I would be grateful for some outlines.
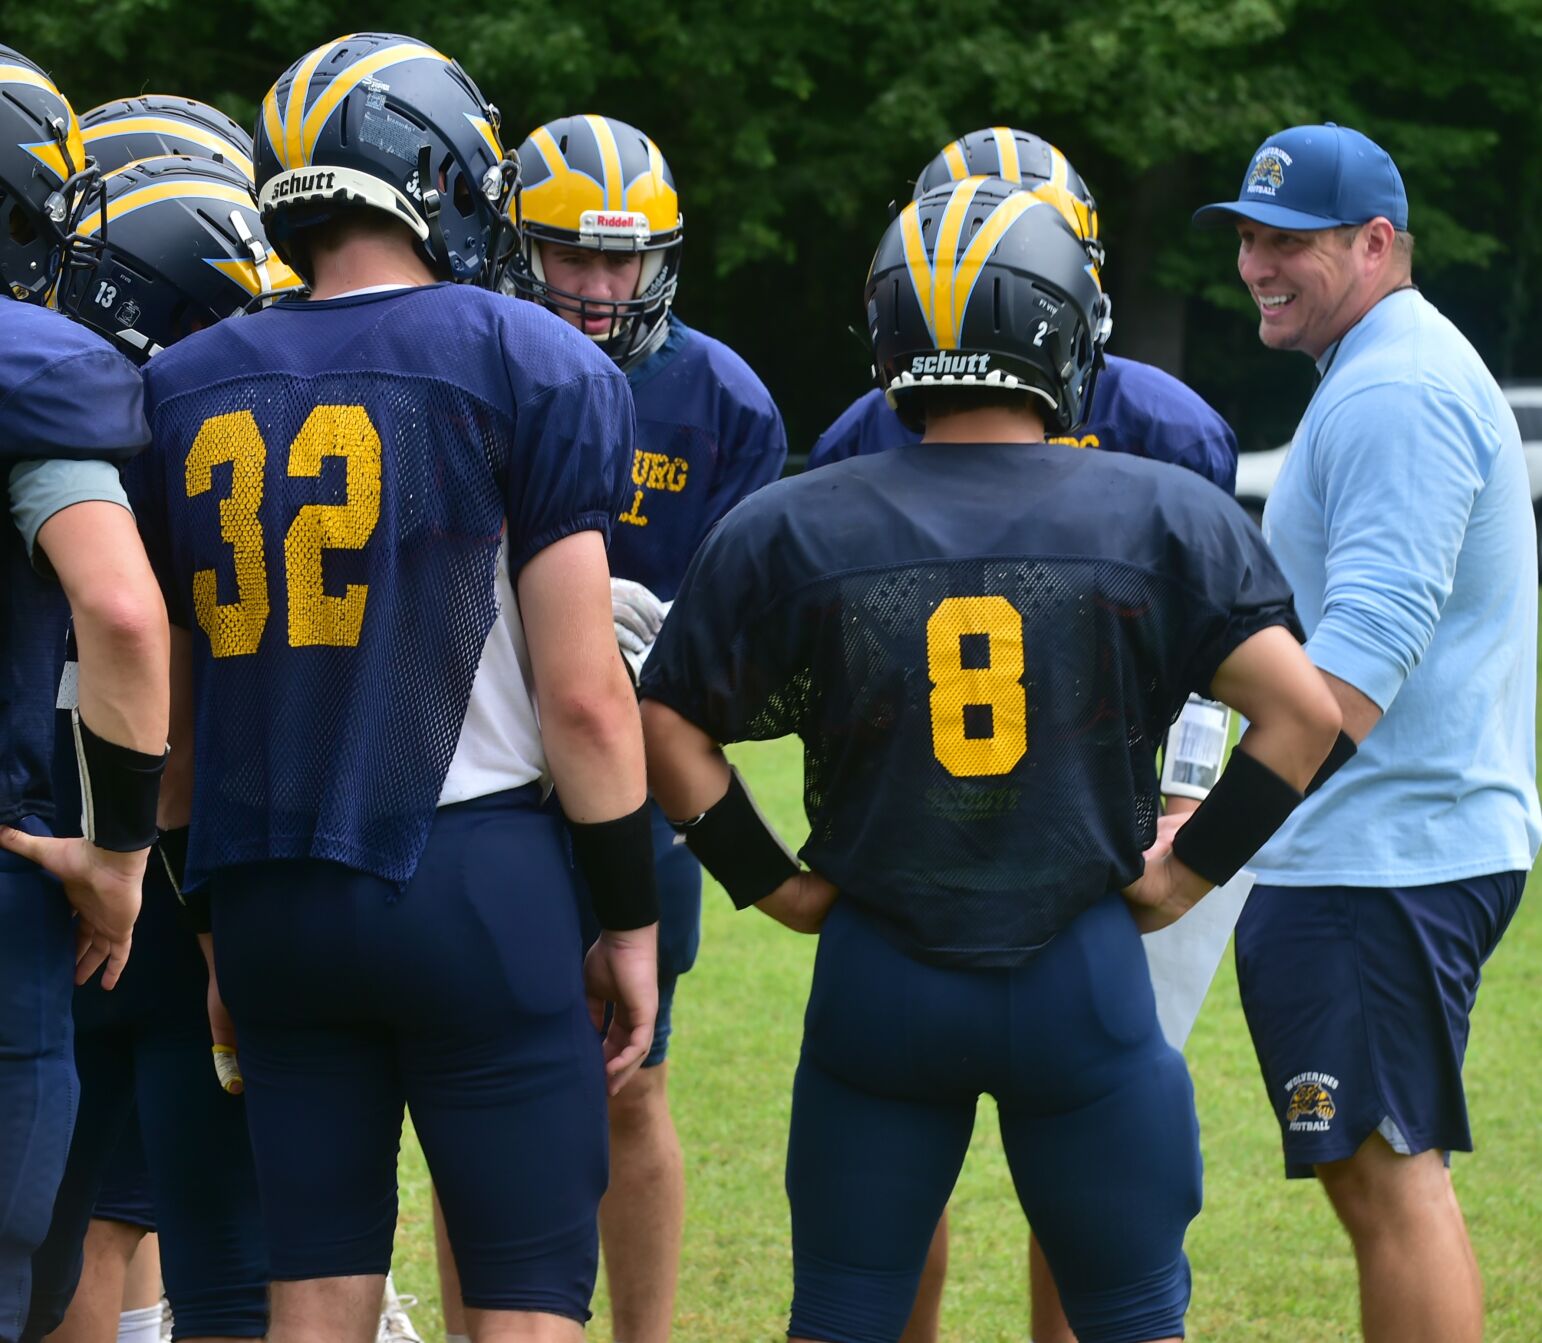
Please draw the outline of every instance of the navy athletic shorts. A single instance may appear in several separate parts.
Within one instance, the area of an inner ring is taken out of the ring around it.
[[[64,1317],[82,1270],[84,1243],[91,1217],[104,1216],[154,1227],[159,1233],[162,1271],[175,1319],[175,1337],[262,1337],[267,1333],[269,1272],[244,1100],[222,1092],[213,1067],[207,1009],[207,969],[195,936],[180,916],[178,900],[161,863],[151,856],[129,961],[115,989],[105,993],[95,979],[74,991],[75,1056],[80,1098],[77,1125],[46,1238],[33,1257],[34,1291],[24,1340],[42,1339]]]
[[[583,991],[576,891],[562,815],[531,786],[440,808],[415,875],[404,887],[319,859],[258,864],[221,872],[211,887],[215,943],[222,992],[238,1028],[249,1118],[274,1278],[287,1280],[387,1272],[397,1219],[397,1162],[404,1106],[408,1106],[443,1208],[468,1307],[545,1312],[586,1321],[598,1263],[597,1208],[607,1182],[607,1122],[602,1052]]]
[[[701,930],[702,868],[684,843],[675,843],[678,837],[656,803],[650,802],[656,880],[660,910],[658,955],[659,969],[659,1003],[653,1040],[641,1067],[652,1068],[666,1061],[672,1028],[672,1009],[678,980],[694,966],[699,949]],[[591,945],[599,934],[599,924],[593,913],[586,888],[581,887],[584,945]]]
[[[150,1178],[141,1138],[137,1106],[131,1106],[115,1150],[103,1175],[90,1218],[120,1222],[154,1233],[156,1227]]]
[[[795,1087],[786,1177],[792,1216],[795,1287],[789,1334],[830,1343],[894,1343],[906,1325],[930,1242],[965,1157],[981,1093],[994,1095],[1017,1194],[1054,1273],[1070,1323],[1081,1343],[1133,1343],[1180,1334],[1191,1288],[1183,1237],[1201,1202],[1201,1164],[1193,1093],[1184,1061],[1161,1034],[1140,938],[1124,901],[1115,895],[1084,913],[1028,963],[1015,969],[942,968],[916,960],[880,932],[871,915],[838,899],[822,929]]]
[[[1473,1150],[1461,1072],[1482,966],[1506,929],[1521,899],[1526,873],[1511,872],[1429,885],[1399,888],[1255,886],[1236,927],[1236,958],[1241,998],[1269,1097],[1281,1125],[1287,1177],[1310,1177],[1316,1165],[1349,1158],[1377,1130],[1403,1154]]]

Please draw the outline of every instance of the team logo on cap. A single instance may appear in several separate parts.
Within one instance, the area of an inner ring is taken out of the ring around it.
[[[1298,1075],[1285,1084],[1291,1096],[1285,1115],[1290,1132],[1313,1131],[1328,1132],[1330,1121],[1336,1116],[1336,1106],[1332,1094],[1339,1086],[1338,1079],[1329,1075],[1315,1072],[1307,1072]]]
[[[1256,155],[1245,186],[1245,192],[1273,196],[1283,184],[1285,167],[1292,163],[1291,156],[1278,146],[1266,146]]]

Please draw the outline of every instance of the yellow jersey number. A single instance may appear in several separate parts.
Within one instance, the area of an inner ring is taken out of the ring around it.
[[[940,603],[927,622],[927,649],[933,755],[952,776],[965,778],[1006,774],[1016,766],[1027,750],[1027,700],[1022,678],[1025,670],[1023,621],[1019,612],[1002,596],[950,597]],[[989,708],[989,731],[981,732],[983,715],[967,715],[967,708]],[[972,666],[964,666],[966,639],[973,645]]]
[[[289,528],[283,547],[288,596],[290,646],[358,646],[368,591],[366,584],[350,584],[342,597],[327,595],[323,580],[323,552],[328,549],[361,549],[378,523],[381,495],[381,440],[364,407],[331,405],[314,408],[290,444],[287,471],[291,477],[319,477],[324,457],[341,457],[346,465],[346,498],[342,504],[302,506]],[[201,426],[187,457],[185,487],[190,500],[211,490],[213,466],[229,463],[232,469],[230,494],[219,502],[221,537],[232,548],[236,580],[236,601],[219,603],[215,569],[195,571],[193,585],[195,613],[216,658],[254,654],[260,643],[270,610],[265,543],[258,516],[263,499],[267,446],[250,411],[213,416]]]

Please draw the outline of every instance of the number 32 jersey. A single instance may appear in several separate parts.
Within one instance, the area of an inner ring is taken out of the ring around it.
[[[805,746],[806,861],[875,914],[912,953],[941,964],[1018,965],[1088,906],[1138,876],[1159,809],[1155,753],[1190,690],[1207,689],[1219,664],[1249,635],[1275,624],[1299,634],[1288,588],[1251,520],[1215,485],[1169,465],[1050,444],[914,445],[847,461],[767,487],[732,510],[696,556],[644,673],[641,693],[670,705],[721,743],[798,734]]]
[[[129,484],[172,619],[193,634],[196,781],[187,879],[194,883],[227,864],[298,857],[327,858],[402,883],[414,872],[450,767],[503,593],[534,554],[574,531],[608,532],[621,507],[632,446],[632,407],[625,379],[586,339],[540,307],[463,286],[436,285],[310,302],[292,300],[190,337],[152,360],[145,379],[153,445]],[[529,778],[544,767],[526,689],[516,713],[529,730]]]

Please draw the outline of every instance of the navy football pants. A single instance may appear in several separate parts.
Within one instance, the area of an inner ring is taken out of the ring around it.
[[[1161,1036],[1139,936],[1122,899],[1113,896],[1082,915],[1030,962],[1014,970],[941,968],[914,960],[879,933],[871,917],[848,900],[837,901],[822,931],[794,1094],[786,1179],[792,1213],[795,1283],[790,1334],[833,1343],[892,1343],[904,1330],[933,1233],[964,1161],[980,1093],[996,1096],[1004,1145],[1020,1201],[1047,1255],[1079,1343],[1138,1343],[1180,1334],[1190,1289],[1183,1234],[1200,1207],[1200,1156],[1192,1090],[1183,1058]]]
[[[63,1173],[76,1106],[70,1003],[74,960],[70,910],[60,886],[33,863],[0,850],[0,1343],[15,1343],[25,1319],[31,1290],[31,1257],[47,1231],[56,1191]],[[47,833],[42,827],[23,824],[30,832]]]
[[[195,936],[179,917],[177,898],[158,859],[152,855],[129,962],[116,988],[104,993],[96,979],[75,992],[75,1062],[80,1081],[79,1117],[47,1237],[33,1258],[34,1290],[25,1339],[40,1340],[62,1320],[81,1274],[85,1234],[137,1107],[167,1293],[174,1313],[176,1337],[261,1337],[266,1333],[268,1266],[243,1099],[222,1092],[213,1069],[206,1002],[207,970]]]
[[[607,1125],[602,1053],[583,992],[577,901],[563,821],[554,803],[542,807],[536,786],[440,808],[416,873],[406,887],[321,861],[269,862],[222,873],[211,893],[220,988],[238,1027],[250,1125],[275,1280],[386,1273],[397,1219],[396,1171],[404,1104],[408,1106],[443,1207],[467,1305],[483,1309],[540,1311],[586,1320],[598,1263],[597,1207],[607,1183]]]

